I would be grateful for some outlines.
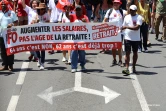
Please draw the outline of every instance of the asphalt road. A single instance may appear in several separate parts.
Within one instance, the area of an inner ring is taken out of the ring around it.
[[[15,55],[15,62],[14,66],[15,70],[14,72],[2,71],[0,73],[0,111],[166,111],[166,84],[165,80],[166,76],[166,43],[162,43],[161,41],[156,41],[154,35],[150,35],[150,39],[152,46],[148,48],[150,52],[146,53],[139,53],[139,56],[136,68],[137,70],[137,74],[131,74],[130,76],[126,76],[122,73],[123,67],[115,66],[111,67],[112,58],[111,54],[101,54],[98,50],[94,51],[86,51],[87,53],[86,57],[87,61],[86,67],[87,71],[83,72],[71,73],[71,69],[69,65],[67,65],[61,61],[62,57],[62,53],[56,53],[52,55],[46,54],[46,61],[45,65],[46,69],[44,71],[40,71],[35,62],[28,62],[27,59],[29,54],[24,53],[20,53]],[[118,61],[118,55],[117,58]]]

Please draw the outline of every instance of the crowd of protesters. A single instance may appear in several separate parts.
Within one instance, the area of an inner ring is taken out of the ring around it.
[[[119,21],[118,27],[119,26],[121,31],[122,43],[124,43],[125,59],[125,69],[121,72],[126,74],[130,74],[128,67],[129,67],[130,55],[131,51],[133,51],[133,72],[137,72],[135,67],[137,60],[138,56],[138,52],[143,52],[148,53],[148,46],[150,46],[149,36],[149,32],[156,35],[156,40],[159,40],[159,29],[160,23],[163,19],[163,35],[161,38],[163,42],[166,42],[166,0],[1,0],[0,5],[0,19],[1,33],[4,28],[10,28],[14,26],[28,25],[38,23],[58,23],[81,22],[87,22],[85,23],[92,22],[106,22]],[[77,65],[79,62],[82,70],[86,70],[85,66],[86,62],[85,57],[86,54],[84,50],[68,50],[70,51],[62,51],[63,55],[62,61],[71,64],[71,72],[73,73],[77,71]],[[8,70],[12,71],[14,62],[14,55],[7,56],[4,42],[2,36],[0,39],[1,56],[2,62],[2,68],[0,68],[0,71],[4,70]],[[37,62],[37,66],[42,70],[46,67],[44,66],[45,60],[45,51],[41,50],[42,51],[31,51],[28,59]],[[115,50],[117,49],[112,50],[112,54],[113,58],[112,62],[112,66],[116,65],[123,66],[122,57],[122,48]],[[119,59],[118,64],[116,58],[116,51],[118,51]],[[108,50],[103,49],[100,53],[107,53]],[[61,7],[61,2],[65,3],[61,10],[59,7]],[[55,51],[48,51],[49,54],[53,54]],[[68,52],[68,58],[66,54]]]

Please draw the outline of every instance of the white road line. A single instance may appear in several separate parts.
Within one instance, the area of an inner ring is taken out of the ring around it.
[[[143,111],[150,111],[149,107],[148,106],[147,102],[144,95],[140,84],[138,80],[136,75],[135,74],[131,74],[130,77],[131,79],[132,77],[132,83],[136,92],[138,100],[139,100],[142,110]]]
[[[29,67],[29,62],[23,62],[20,73],[19,72],[19,76],[17,80],[16,85],[22,85],[24,82],[27,71],[28,65]]]
[[[76,72],[75,75],[75,87],[81,87],[81,72]]]
[[[20,73],[19,74],[16,84],[17,85],[23,85],[26,75],[28,66],[29,66],[29,62],[23,62]],[[19,98],[20,95],[13,95],[10,100],[7,110],[8,111],[15,111],[15,109],[16,109]]]
[[[15,111],[19,98],[19,95],[14,95],[16,96],[12,96],[10,102],[8,106],[7,111]]]
[[[137,96],[138,99],[142,109],[142,111],[150,111],[150,109],[149,108],[146,100],[142,89],[138,79],[136,75],[135,74],[131,74],[130,77],[132,81],[133,86],[136,92]],[[134,73],[132,71],[132,60],[130,60],[129,69],[130,73]]]

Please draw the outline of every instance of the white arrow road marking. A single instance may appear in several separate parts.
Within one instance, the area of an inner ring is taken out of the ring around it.
[[[44,100],[51,104],[53,104],[53,97],[59,96],[62,95],[69,93],[71,93],[75,91],[78,92],[86,93],[96,95],[105,97],[105,104],[109,103],[112,100],[119,96],[120,94],[116,92],[111,90],[105,86],[103,86],[103,92],[101,91],[96,90],[87,88],[81,87],[81,72],[76,72],[75,75],[75,87],[73,88],[63,90],[56,92],[52,92],[53,88],[54,87],[51,87],[47,89],[39,94],[38,93],[38,97],[39,97]]]
[[[95,89],[90,89],[82,87],[75,87],[74,90],[78,92],[86,93],[96,95],[105,97],[105,104],[109,103],[109,102],[119,96],[121,94],[116,93],[116,92],[111,90],[108,88],[104,86],[103,85],[103,90],[105,91],[101,92],[103,91],[93,90]]]
[[[76,72],[75,75],[75,87],[81,87],[81,72]]]
[[[82,82],[81,77],[81,72],[76,72],[75,75],[75,84],[74,91],[80,92],[87,93],[91,94],[105,97],[105,104],[109,103],[109,102],[119,96],[120,94],[116,92],[111,90],[105,86],[103,86],[103,88],[104,92],[92,89],[81,87],[81,80]]]
[[[54,87],[51,87],[47,89],[46,90],[39,94],[38,93],[38,97],[39,97],[51,104],[53,104],[53,97],[59,96],[62,95],[69,93],[70,93],[74,92],[74,88],[71,88],[63,90],[56,92],[52,92],[53,88]]]

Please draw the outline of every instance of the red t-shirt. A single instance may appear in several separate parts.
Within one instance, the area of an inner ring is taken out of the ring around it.
[[[71,16],[70,14],[70,22],[78,22],[82,21],[83,18],[87,19],[86,20],[86,22],[89,22],[89,20],[87,16],[85,15],[80,16],[82,17],[77,17],[76,14],[72,14]]]
[[[17,14],[19,17],[22,16],[27,16],[27,14],[24,10],[22,5],[21,0],[18,0],[18,6],[17,10],[18,10]],[[30,0],[25,0],[25,4],[29,6]]]

